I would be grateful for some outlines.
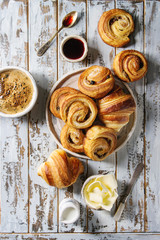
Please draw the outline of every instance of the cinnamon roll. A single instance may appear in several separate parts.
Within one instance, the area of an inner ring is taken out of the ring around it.
[[[75,152],[80,153],[84,151],[83,146],[84,135],[82,131],[82,130],[74,128],[75,127],[71,127],[66,124],[62,129],[61,132],[60,139],[63,146],[65,148],[71,151]]]
[[[110,94],[103,98],[98,101],[98,114],[99,118],[106,126],[107,127],[111,128],[118,132],[123,127],[129,122],[130,116],[135,110],[136,104],[135,106],[135,102],[132,96],[129,94],[124,93],[124,92],[120,87],[116,85],[112,92]]]
[[[107,93],[111,91],[114,85],[114,81],[115,82],[111,72],[108,68],[102,66],[98,66],[94,65],[96,66],[92,66],[85,70],[80,76],[78,82],[78,86],[80,90],[80,91],[89,96],[96,99],[104,97]]]
[[[94,121],[97,115],[97,108],[96,104],[92,99],[85,95],[81,93],[77,94],[75,94],[67,95],[62,97],[60,103],[60,114],[63,121],[70,126],[74,127],[78,129],[84,129],[90,127]]]
[[[132,82],[140,79],[143,78],[147,71],[147,63],[146,59],[143,55],[143,54],[138,51],[134,50],[125,50],[123,51],[122,51],[118,54],[115,57],[113,63],[113,69],[116,75],[122,80],[128,82]]]
[[[75,93],[73,94],[79,93],[79,91],[75,89],[68,87],[64,87],[60,88],[54,91],[51,97],[50,104],[49,109],[50,107],[50,110],[53,114],[55,117],[61,118],[60,113],[60,101],[62,97],[63,96],[65,95]]]
[[[86,136],[84,139],[84,150],[85,154],[93,160],[96,161],[101,161],[103,160],[115,150],[117,143],[117,138],[115,130],[101,126],[93,126],[87,131]]]
[[[113,9],[103,13],[99,21],[98,25],[98,29],[100,36],[105,43],[114,47],[121,47],[127,44],[130,40],[128,36],[134,31],[134,24],[133,19],[131,15],[125,11],[120,9]]]

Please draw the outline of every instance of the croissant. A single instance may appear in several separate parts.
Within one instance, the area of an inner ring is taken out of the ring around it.
[[[71,127],[66,124],[62,129],[61,131],[60,138],[62,144],[64,148],[65,148],[71,151],[79,153],[84,151],[83,147],[83,143],[84,135],[82,131],[82,130],[74,128],[75,127]]]
[[[63,96],[60,102],[60,114],[63,121],[70,126],[74,127],[78,129],[84,129],[90,127],[94,121],[97,115],[97,108],[96,104],[92,99],[85,95],[81,93],[79,94],[74,94]]]
[[[110,94],[103,98],[98,101],[98,105],[99,111],[98,115],[100,120],[108,127],[116,130],[117,132],[121,130],[122,126],[123,127],[129,122],[130,116],[135,110],[136,104],[135,106],[135,102],[132,96],[129,94],[124,93],[124,92],[120,87],[116,85],[112,92]]]
[[[146,59],[143,55],[143,54],[135,50],[126,50],[122,51],[118,54],[115,57],[113,63],[113,69],[116,75],[122,80],[128,82],[132,82],[141,79],[146,74],[147,70],[147,63]]]
[[[128,36],[134,31],[134,24],[133,19],[131,15],[125,11],[120,9],[113,9],[103,13],[100,19],[98,24],[98,28],[99,34],[103,41],[109,45],[113,46],[114,47],[121,47],[127,44],[130,40]]]
[[[60,101],[62,97],[63,96],[68,94],[72,94],[75,93],[73,94],[79,93],[79,91],[75,89],[68,87],[63,87],[61,88],[60,88],[54,91],[51,97],[50,104],[50,110],[53,114],[56,117],[61,118],[60,113]]]
[[[48,184],[55,187],[60,188],[64,188],[69,186],[76,182],[77,179],[80,174],[84,172],[84,168],[80,160],[74,157],[68,157],[65,151],[60,149],[57,149],[52,152],[46,162],[41,164],[39,168],[38,169],[38,176],[41,176],[46,182]]]
[[[101,161],[103,160],[115,150],[117,143],[117,138],[115,130],[101,126],[95,125],[88,130],[84,139],[84,150],[85,154],[93,160],[96,161]]]
[[[111,91],[114,86],[114,82],[115,82],[111,72],[108,68],[102,66],[98,66],[94,65],[96,66],[92,66],[85,70],[80,76],[78,82],[78,86],[80,90],[80,91],[89,96],[96,99],[104,97],[107,93]]]

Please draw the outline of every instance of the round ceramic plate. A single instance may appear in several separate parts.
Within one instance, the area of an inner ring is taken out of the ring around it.
[[[84,154],[75,153],[63,147],[60,141],[60,134],[61,130],[64,125],[64,123],[61,119],[54,117],[52,113],[50,112],[49,107],[50,99],[53,92],[57,89],[63,87],[69,87],[73,88],[78,89],[78,81],[80,74],[87,68],[83,68],[72,72],[65,75],[59,80],[55,83],[50,92],[47,100],[46,107],[46,116],[47,124],[51,133],[53,136],[55,141],[60,148],[63,149],[70,154],[76,157],[87,159],[91,159]],[[130,116],[130,120],[128,124],[124,127],[122,129],[118,135],[117,138],[117,146],[114,152],[116,152],[121,148],[124,146],[131,136],[134,131],[136,124],[137,115],[136,111]],[[126,93],[130,93],[134,99],[136,104],[136,101],[132,91],[127,84],[126,84],[119,80],[115,78],[116,84],[118,84]]]

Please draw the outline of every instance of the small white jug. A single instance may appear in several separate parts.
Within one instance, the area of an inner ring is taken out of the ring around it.
[[[80,216],[80,207],[79,202],[74,199],[70,198],[65,198],[67,199],[62,200],[59,206],[59,212],[60,220],[62,223],[69,224],[73,223],[78,220],[78,219]]]

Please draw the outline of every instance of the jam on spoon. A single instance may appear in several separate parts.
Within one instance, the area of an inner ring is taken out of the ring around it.
[[[68,16],[64,19],[63,24],[64,27],[68,27],[70,24],[71,26],[71,24],[73,20],[73,17],[74,16],[70,15]]]

